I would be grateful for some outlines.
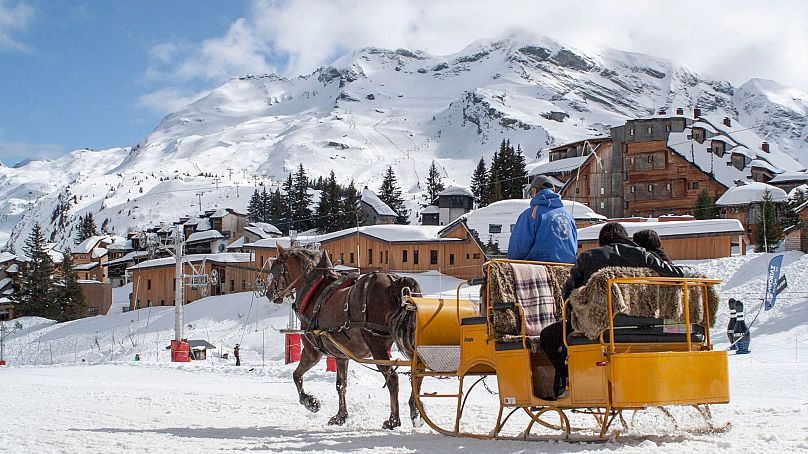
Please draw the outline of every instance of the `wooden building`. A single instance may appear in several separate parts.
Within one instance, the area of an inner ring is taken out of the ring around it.
[[[362,220],[361,225],[366,226],[370,225],[391,224],[395,223],[397,216],[396,212],[386,204],[371,190],[365,187],[361,195],[360,202],[360,210],[362,214]]]
[[[191,279],[187,278],[184,294],[186,304],[208,295],[220,295],[252,290],[257,271],[253,264],[252,255],[245,253],[220,253],[211,254],[188,255],[184,270],[184,275],[203,274],[209,276],[209,282],[204,291],[188,285]],[[133,293],[130,303],[130,310],[144,307],[174,305],[175,291],[175,259],[170,257],[144,261],[128,269],[132,274]]]
[[[91,316],[104,315],[108,314],[110,308],[112,303],[112,285],[109,283],[103,283],[96,280],[79,280],[78,283],[81,289],[87,310],[86,315],[87,317]]]
[[[630,236],[639,230],[650,229],[658,233],[662,241],[662,246],[671,260],[692,260],[728,257],[732,255],[732,248],[735,243],[740,247],[740,253],[745,254],[748,241],[744,228],[739,221],[732,219],[712,219],[708,220],[674,221],[664,222],[621,222]],[[579,252],[598,247],[598,236],[603,225],[596,225],[578,230],[578,246]]]
[[[774,204],[776,219],[782,218],[787,209],[788,196],[782,189],[763,183],[758,182],[746,183],[740,182],[735,186],[729,189],[716,201],[716,206],[723,209],[725,218],[739,220],[744,226],[751,238],[756,238],[762,217],[763,198],[765,193],[768,192]]]

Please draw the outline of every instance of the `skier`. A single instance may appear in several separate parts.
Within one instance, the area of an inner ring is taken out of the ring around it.
[[[240,358],[240,345],[238,344],[236,344],[234,348],[233,352],[236,362],[235,366],[239,366],[241,365]]]
[[[734,334],[737,344],[737,354],[750,354],[749,347],[751,339],[751,335],[744,320],[744,308],[743,303],[739,300],[735,300],[736,322],[734,328]]]
[[[729,340],[731,350],[737,350],[737,346],[734,342],[735,340],[734,329],[736,322],[736,317],[735,304],[736,302],[734,298],[730,298],[728,302],[730,313],[730,318],[727,327],[727,336]]]

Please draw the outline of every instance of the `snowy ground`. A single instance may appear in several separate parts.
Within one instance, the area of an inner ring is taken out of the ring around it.
[[[379,427],[387,415],[387,394],[379,374],[354,364],[350,369],[348,394],[350,417],[345,427],[327,427],[328,418],[337,410],[333,374],[326,372],[324,361],[306,376],[306,387],[323,401],[323,409],[315,415],[300,406],[290,377],[294,366],[282,365],[282,338],[277,329],[286,325],[287,310],[248,294],[202,300],[187,306],[186,322],[190,337],[207,339],[226,351],[239,341],[242,346],[245,366],[237,368],[218,356],[190,364],[171,364],[164,349],[173,327],[173,308],[153,308],[56,325],[44,319],[22,319],[24,328],[10,335],[6,353],[12,365],[0,369],[0,400],[3,410],[0,452],[199,452],[252,450],[274,452],[603,452],[717,452],[731,449],[752,452],[808,452],[808,315],[805,292],[808,287],[808,258],[798,258],[785,268],[790,284],[789,294],[755,324],[750,356],[730,356],[731,404],[714,406],[715,420],[733,424],[727,433],[692,434],[675,428],[651,410],[637,417],[635,429],[616,441],[595,444],[494,442],[439,436],[426,427],[412,429],[403,411],[404,427],[388,433]],[[725,293],[750,296],[755,288],[762,288],[760,258],[752,256],[693,263],[695,268],[726,279],[742,275],[743,283]],[[478,389],[463,421],[465,429],[488,430],[493,422],[496,397]],[[448,403],[427,402],[430,415],[447,422],[453,413]],[[435,293],[435,281],[447,288],[451,278],[422,275],[424,287]],[[696,415],[689,409],[673,409],[681,422]],[[410,392],[406,376],[402,376],[401,402],[405,402]],[[452,383],[443,381],[430,390],[448,390]],[[131,361],[138,352],[143,361]],[[726,323],[722,313],[717,324]],[[714,338],[723,339],[718,328]],[[487,381],[495,391],[495,381]]]

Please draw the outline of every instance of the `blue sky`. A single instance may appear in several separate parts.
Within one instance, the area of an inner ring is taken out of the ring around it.
[[[0,162],[11,165],[26,157],[52,157],[82,147],[97,149],[134,145],[149,134],[163,116],[178,109],[235,76],[273,72],[288,76],[304,75],[346,52],[366,46],[419,49],[438,55],[457,52],[476,39],[498,37],[516,29],[549,37],[586,50],[607,46],[671,59],[700,72],[725,79],[738,86],[753,77],[769,78],[808,92],[808,2],[801,0],[679,0],[675,2],[619,0],[441,0],[207,0],[0,0]]]

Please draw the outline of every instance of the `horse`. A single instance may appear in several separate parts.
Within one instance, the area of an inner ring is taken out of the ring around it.
[[[298,247],[286,249],[278,244],[278,253],[269,271],[269,284],[267,294],[274,303],[279,304],[288,297],[295,296],[293,307],[303,329],[301,358],[293,376],[300,402],[305,408],[314,413],[320,411],[320,401],[304,391],[302,376],[326,354],[336,359],[336,388],[339,398],[339,411],[328,421],[328,425],[343,425],[348,417],[346,404],[347,374],[349,357],[334,342],[338,343],[355,357],[389,361],[391,347],[395,341],[390,328],[397,314],[404,310],[400,299],[407,288],[414,293],[420,293],[420,286],[414,279],[383,272],[373,272],[360,275],[344,276],[334,271],[327,253]],[[384,375],[390,398],[390,417],[381,425],[385,430],[400,426],[398,396],[399,386],[397,372],[390,365],[377,365],[378,370]],[[421,418],[412,395],[409,400],[410,416],[414,427],[420,426]]]

